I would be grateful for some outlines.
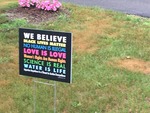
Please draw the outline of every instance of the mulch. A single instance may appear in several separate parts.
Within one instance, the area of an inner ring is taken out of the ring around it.
[[[61,8],[59,9],[55,12],[51,11],[47,11],[31,7],[32,8],[28,8],[18,7],[13,9],[12,9],[6,12],[6,13],[9,19],[10,18],[12,20],[14,19],[23,18],[27,20],[27,22],[31,23],[36,24],[43,22],[50,21],[54,21],[60,14],[64,14],[69,15],[69,10],[64,8]]]

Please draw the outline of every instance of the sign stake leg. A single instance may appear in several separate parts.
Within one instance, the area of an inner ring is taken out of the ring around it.
[[[33,95],[34,99],[34,113],[36,113],[36,86],[37,88],[35,80],[37,79],[33,80],[34,84],[34,87],[33,92],[34,90],[33,94],[35,95]]]
[[[56,81],[54,81],[54,113],[56,113]]]
[[[49,86],[53,86],[54,90],[53,88],[54,94],[54,113],[56,113],[56,101],[57,99],[56,95],[57,97],[56,93],[57,89],[56,88],[56,81],[53,82],[55,83],[51,84],[47,82],[36,81],[36,79],[33,79],[34,84],[33,89],[33,100],[34,106],[33,104],[34,108],[33,111],[34,109],[34,113],[36,113],[36,101],[37,87],[37,83],[47,85]]]

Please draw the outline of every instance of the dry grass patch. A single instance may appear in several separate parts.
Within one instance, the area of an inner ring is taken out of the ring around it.
[[[0,87],[2,87],[6,86],[10,84],[10,81],[8,80],[0,80]]]
[[[98,49],[97,42],[98,44],[96,37],[95,36],[99,34],[101,35],[105,33],[105,30],[111,27],[111,18],[105,18],[107,19],[87,21],[81,25],[84,26],[85,29],[79,30],[75,29],[77,30],[73,30],[74,38],[74,47],[76,52],[80,53],[84,53],[84,52],[88,53],[92,53],[96,51]]]
[[[148,74],[149,76],[150,72],[150,62],[147,62],[140,59],[132,58],[134,59],[128,58],[130,59],[126,58],[128,59],[123,59],[113,62],[113,65],[118,66],[116,67],[124,68],[131,71],[136,72],[140,72],[146,74]]]
[[[12,46],[11,49],[12,47],[12,51],[11,55],[13,58],[14,63],[17,64],[19,63],[19,58],[18,60],[19,56],[19,49],[15,47]]]
[[[5,111],[5,113],[7,112],[7,113],[11,112],[12,106],[14,106],[14,101],[11,97],[7,97],[7,100],[5,96],[4,95],[5,100],[3,100],[2,96],[1,98],[2,94],[0,97],[1,97],[0,104],[0,110]]]
[[[0,1],[0,7],[3,6],[5,6],[11,3],[14,3],[18,1],[16,0],[10,0],[8,1]]]
[[[3,77],[4,75],[5,77],[5,78],[16,75],[18,72],[19,67],[18,66],[18,59],[19,61],[18,56],[18,49],[16,47],[10,46],[6,48],[10,51],[5,52],[4,55],[8,54],[9,56],[10,57],[12,58],[7,58],[12,60],[9,60],[9,62],[3,62],[0,66],[0,71]],[[10,53],[7,53],[8,52]]]
[[[150,97],[146,97],[146,101],[150,104]]]

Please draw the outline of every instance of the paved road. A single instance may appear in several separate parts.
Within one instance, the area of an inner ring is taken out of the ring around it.
[[[137,15],[150,18],[150,0],[59,0],[62,2],[67,2],[80,5],[87,6],[97,6],[102,8],[107,9],[118,11],[124,12],[124,13]]]

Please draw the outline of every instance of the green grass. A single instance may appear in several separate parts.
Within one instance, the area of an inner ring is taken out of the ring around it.
[[[124,59],[128,56],[148,62],[150,61],[150,19],[144,18],[108,11],[103,10],[96,7],[94,8],[81,7],[69,4],[64,4],[64,7],[70,11],[70,15],[62,14],[54,21],[47,22],[36,25],[28,23],[23,19],[9,20],[4,12],[12,6],[7,5],[4,7],[0,8],[0,74],[1,78],[0,83],[0,113],[33,113],[33,98],[34,92],[33,88],[34,84],[31,78],[18,76],[18,29],[19,27],[62,31],[73,32],[73,84],[66,84],[57,82],[57,113],[149,113],[150,109],[150,76],[141,72],[135,71],[130,71],[124,68],[120,68],[109,64],[115,60]],[[53,88],[43,85],[37,84],[37,100],[36,113],[53,113]],[[13,7],[17,7],[16,3]],[[41,81],[47,81],[46,79]]]

